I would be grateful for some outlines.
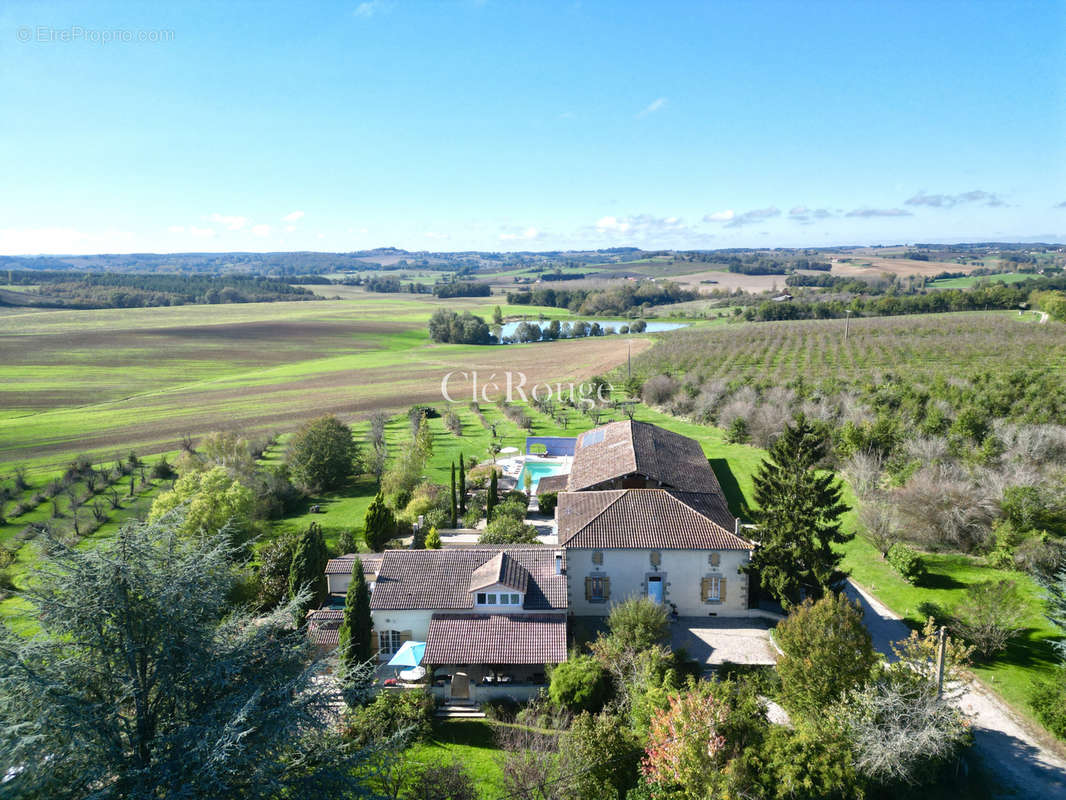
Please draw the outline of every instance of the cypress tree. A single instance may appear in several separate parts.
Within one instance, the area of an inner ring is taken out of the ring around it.
[[[371,658],[371,641],[372,619],[370,611],[370,595],[361,560],[357,557],[354,561],[352,577],[347,590],[342,622],[338,636],[338,651],[342,676],[348,673]]]
[[[466,510],[466,485],[464,459],[462,453],[460,453],[459,464],[458,495],[459,514],[465,514]]]
[[[839,568],[843,555],[832,550],[832,545],[847,542],[852,536],[841,531],[839,519],[849,508],[842,501],[842,487],[833,472],[816,469],[826,454],[826,442],[804,415],[799,413],[773,444],[754,478],[754,497],[759,507],[754,516],[759,528],[758,535],[761,545],[754,553],[751,565],[759,574],[762,587],[778,599],[786,608],[799,603],[803,595],[818,598],[838,585],[847,576]]]
[[[290,567],[288,589],[290,598],[295,598],[305,587],[312,593],[298,609],[299,615],[298,623],[303,624],[307,611],[312,608],[317,608],[325,598],[325,577],[324,572],[328,558],[327,551],[321,528],[318,523],[312,522],[307,529],[298,539],[295,546]]]
[[[456,476],[455,463],[451,462],[451,469],[450,496],[450,519],[452,529],[457,528],[457,524],[458,520],[457,515],[456,488]]]
[[[368,508],[365,518],[364,537],[368,547],[376,552],[382,552],[386,543],[396,534],[396,522],[392,511],[386,506],[383,494],[379,491]]]
[[[486,519],[491,520],[493,511],[498,502],[498,474],[494,467],[491,473],[490,484],[487,501],[486,512]]]

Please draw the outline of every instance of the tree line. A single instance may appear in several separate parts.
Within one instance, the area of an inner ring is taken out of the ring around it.
[[[697,299],[699,293],[672,282],[639,281],[635,283],[631,282],[603,289],[559,289],[543,287],[507,293],[507,303],[514,305],[533,305],[564,308],[577,313],[593,315],[624,314],[639,307],[677,303]]]

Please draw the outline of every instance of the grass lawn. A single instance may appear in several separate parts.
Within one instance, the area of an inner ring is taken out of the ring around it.
[[[496,747],[493,723],[483,720],[441,719],[434,721],[432,738],[428,741],[415,744],[408,751],[408,755],[414,762],[429,763],[445,763],[457,760],[471,775],[482,798],[500,797],[503,793],[500,752]]]

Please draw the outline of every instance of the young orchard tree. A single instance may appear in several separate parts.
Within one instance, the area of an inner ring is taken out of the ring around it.
[[[230,605],[228,598],[236,579],[231,545],[218,533],[191,540],[183,535],[180,513],[150,523],[126,525],[114,538],[89,549],[49,541],[44,562],[24,593],[37,633],[29,638],[0,622],[0,760],[5,770],[4,797],[67,800],[241,797],[252,799],[303,796],[322,791],[340,797],[354,797],[360,790],[354,776],[365,756],[331,732],[329,708],[337,700],[329,682],[315,680],[307,637],[291,626],[292,607],[254,618]]]
[[[751,569],[759,574],[763,586],[787,608],[798,603],[804,596],[819,597],[838,586],[845,577],[839,566],[843,556],[832,549],[832,545],[847,542],[853,535],[842,532],[839,519],[849,509],[842,501],[842,486],[833,473],[818,470],[817,466],[826,455],[826,443],[803,414],[799,414],[774,442],[754,479],[754,496],[759,508],[755,515],[760,546],[753,554]]]

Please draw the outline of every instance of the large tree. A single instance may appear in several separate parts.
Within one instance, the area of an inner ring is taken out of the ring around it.
[[[180,523],[180,532],[188,536],[201,535],[214,535],[224,528],[235,542],[243,541],[251,536],[255,531],[252,515],[255,508],[255,496],[252,490],[246,486],[225,467],[217,466],[205,471],[188,471],[175,482],[173,489],[158,496],[151,507],[149,520],[154,521],[180,507],[185,508]]]
[[[372,621],[370,609],[370,593],[361,561],[358,557],[354,559],[352,577],[348,587],[341,626],[339,631],[338,652],[343,674],[346,675],[371,658],[371,643]]]
[[[326,584],[324,572],[328,559],[327,549],[321,527],[316,523],[312,522],[307,529],[298,539],[294,547],[290,569],[288,586],[290,599],[298,602],[299,620],[301,625],[308,609],[318,607],[326,597]]]
[[[134,798],[270,798],[326,792],[347,798],[360,791],[352,776],[363,756],[340,740],[328,727],[330,704],[337,700],[329,682],[314,680],[307,638],[291,626],[291,608],[283,607],[264,617],[253,618],[228,603],[236,578],[229,541],[217,534],[191,539],[180,534],[182,519],[175,513],[153,523],[126,525],[115,537],[92,548],[71,548],[57,541],[48,542],[46,558],[24,594],[36,635],[26,637],[0,622],[0,764],[6,772],[2,795],[15,798]]]
[[[343,483],[354,471],[359,452],[349,427],[334,416],[327,415],[308,422],[294,434],[287,451],[287,459],[291,473],[296,483],[309,491],[320,491],[333,488]]]
[[[754,478],[754,497],[759,509],[754,514],[758,527],[756,538],[759,543],[750,566],[759,574],[762,586],[788,607],[797,603],[805,596],[819,597],[840,584],[846,575],[838,568],[843,555],[834,551],[832,545],[847,542],[853,535],[842,531],[839,520],[849,507],[842,501],[842,488],[832,471],[818,469],[826,454],[826,442],[804,415],[798,414],[775,441]]]

